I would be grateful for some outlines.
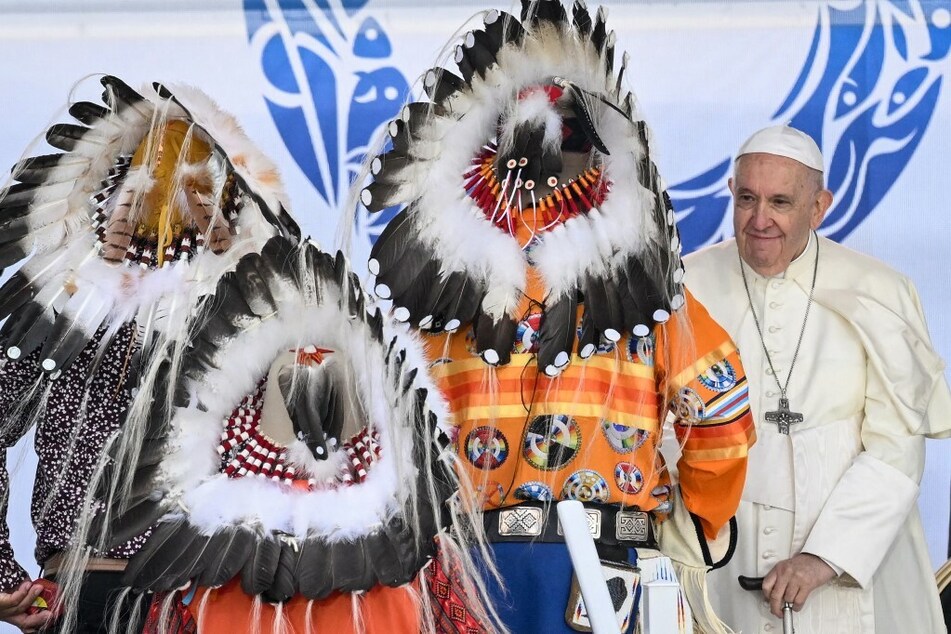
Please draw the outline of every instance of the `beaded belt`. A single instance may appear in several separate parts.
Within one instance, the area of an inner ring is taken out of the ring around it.
[[[518,542],[525,541],[548,542],[565,542],[553,503],[525,502],[516,506],[485,511],[483,515],[486,536],[489,542]],[[625,510],[613,505],[584,504],[591,537],[600,545],[613,546],[657,548],[653,519],[650,513],[637,510]]]

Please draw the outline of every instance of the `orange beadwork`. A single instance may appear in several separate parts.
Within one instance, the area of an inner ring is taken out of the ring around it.
[[[324,355],[334,352],[330,349],[319,348],[314,346],[309,346],[302,348],[292,349],[288,352],[297,352],[296,363],[299,365],[320,365],[324,360]]]
[[[514,235],[520,233],[520,226],[525,223],[533,228],[533,233],[540,233],[562,223],[571,218],[588,212],[603,203],[610,189],[610,183],[601,178],[601,171],[596,168],[587,169],[575,178],[554,188],[550,194],[536,199],[526,200],[531,192],[517,189],[510,183],[500,183],[494,171],[495,151],[491,144],[473,161],[474,165],[464,176],[464,188],[490,221],[502,230]]]

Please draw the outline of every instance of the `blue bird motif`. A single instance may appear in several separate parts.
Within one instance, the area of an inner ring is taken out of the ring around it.
[[[875,209],[904,169],[921,140],[935,111],[951,48],[951,11],[944,3],[921,0],[873,0],[843,2],[838,0],[820,5],[811,43],[799,77],[773,116],[773,123],[788,123],[814,136],[827,158],[827,182],[836,199],[820,232],[841,241]],[[386,62],[394,47],[378,20],[367,13],[368,0],[243,0],[251,48],[263,65],[266,104],[289,153],[331,213],[338,210],[369,146],[380,127],[396,116],[411,91],[401,71]],[[729,157],[669,189],[677,214],[685,253],[732,235],[730,197],[726,183],[732,168]],[[358,227],[372,243],[397,209],[389,209],[377,214],[358,213]]]
[[[261,63],[265,80],[264,95],[271,117],[292,158],[313,186],[323,205],[333,216],[344,205],[349,187],[379,129],[397,116],[410,91],[408,83],[401,72],[387,62],[393,49],[391,41],[378,21],[367,13],[367,0],[243,0],[250,47]],[[383,213],[372,225],[383,227],[391,214]]]
[[[356,72],[357,82],[349,112],[348,131],[348,148],[365,148],[369,145],[376,130],[376,126],[365,125],[369,121],[375,121],[380,112],[398,112],[403,104],[406,90],[406,81],[401,73],[393,67],[386,67],[367,72],[360,71]],[[362,152],[356,159],[362,159]]]
[[[857,3],[832,2],[819,7],[817,24],[802,71],[788,95],[773,116],[773,123],[787,123],[812,135],[826,156],[827,184],[836,199],[819,232],[835,240],[842,240],[874,210],[905,168],[928,127],[935,110],[942,83],[948,73],[947,57],[951,46],[951,12],[944,4],[907,0],[870,0]],[[671,188],[670,194],[677,212],[685,253],[733,235],[727,182],[731,169],[729,156],[723,162]]]

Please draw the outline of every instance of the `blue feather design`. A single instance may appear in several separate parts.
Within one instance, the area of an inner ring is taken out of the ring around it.
[[[827,164],[827,184],[836,197],[820,232],[835,240],[843,240],[875,209],[904,170],[930,124],[948,68],[946,61],[951,45],[951,28],[946,24],[948,11],[933,3],[908,0],[870,0],[845,11],[826,4],[819,9],[817,23],[801,74],[773,117],[774,123],[787,122],[811,135],[823,150]],[[671,196],[678,215],[685,253],[732,235],[727,182],[731,169],[729,157],[723,163],[671,188]]]
[[[291,156],[333,215],[344,205],[350,184],[379,129],[398,114],[410,92],[408,83],[401,72],[387,63],[392,53],[392,45],[383,27],[367,10],[367,0],[243,0],[250,47],[261,62],[265,83],[264,96],[272,119]],[[374,219],[373,227],[384,224],[388,218]]]

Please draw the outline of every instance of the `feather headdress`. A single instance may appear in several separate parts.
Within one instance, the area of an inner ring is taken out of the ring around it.
[[[40,362],[45,372],[56,373],[68,364],[101,328],[109,338],[123,323],[138,321],[140,333],[176,329],[193,310],[195,298],[213,288],[217,278],[245,253],[257,249],[274,233],[300,234],[284,207],[284,193],[275,167],[252,144],[235,121],[198,90],[184,87],[172,91],[157,83],[140,94],[115,77],[104,76],[102,104],[75,102],[68,111],[78,122],[53,125],[45,135],[49,144],[63,152],[24,159],[13,167],[15,183],[0,192],[0,270],[27,258],[24,264],[0,289],[0,343],[7,358],[18,359],[41,347]]]
[[[425,330],[451,332],[470,322],[474,327],[478,354],[490,365],[507,363],[529,264],[535,267],[548,291],[539,339],[538,364],[550,375],[557,375],[569,362],[576,340],[575,313],[580,300],[585,308],[576,351],[583,359],[595,353],[602,336],[615,342],[628,332],[642,337],[684,304],[679,244],[672,208],[650,154],[646,125],[637,116],[633,96],[622,87],[627,55],[615,75],[614,33],[607,30],[603,8],[592,16],[579,0],[569,13],[557,0],[524,1],[520,19],[494,10],[485,16],[483,28],[466,33],[454,53],[459,75],[439,67],[426,72],[423,81],[430,102],[410,103],[388,127],[388,151],[372,159],[373,182],[361,192],[362,203],[371,211],[407,204],[388,225],[372,249],[369,269],[376,277],[375,294],[393,300],[395,317]]]
[[[359,282],[341,254],[334,258],[306,242],[300,246],[276,236],[257,254],[248,254],[219,283],[208,320],[197,332],[176,385],[156,394],[131,500],[122,511],[100,517],[99,531],[115,544],[149,526],[158,525],[125,573],[125,582],[137,590],[170,591],[190,582],[215,588],[239,575],[245,592],[279,603],[298,593],[309,599],[325,598],[333,591],[363,592],[378,584],[398,586],[412,579],[432,553],[434,535],[444,523],[445,501],[457,490],[445,405],[427,375],[420,344],[403,326],[386,321],[378,309],[369,312]]]
[[[0,270],[24,261],[0,290],[0,354],[16,363],[39,364],[46,376],[36,378],[38,388],[67,370],[66,379],[80,382],[90,405],[109,397],[90,390],[91,382],[117,334],[135,328],[124,367],[140,397],[118,404],[126,419],[119,442],[112,445],[113,463],[96,465],[85,504],[75,525],[75,542],[58,574],[64,631],[71,628],[88,550],[82,547],[97,505],[88,503],[97,487],[109,490],[103,497],[121,509],[139,497],[160,455],[146,435],[144,415],[154,391],[176,376],[180,359],[207,298],[222,275],[233,269],[243,254],[257,251],[275,234],[299,236],[297,226],[285,210],[285,196],[276,168],[247,138],[236,121],[196,88],[151,85],[138,92],[113,76],[103,76],[102,104],[76,102],[68,109],[76,122],[53,125],[45,134],[48,144],[62,152],[20,160],[12,169],[13,184],[0,191]],[[94,454],[101,452],[102,438],[77,434],[92,405],[77,417],[54,421],[64,443],[77,442]],[[93,362],[81,368],[72,363],[83,350],[95,350]],[[173,359],[169,374],[158,373],[161,361]],[[46,507],[41,514],[74,510]],[[55,400],[54,390],[48,389],[41,398]]]

